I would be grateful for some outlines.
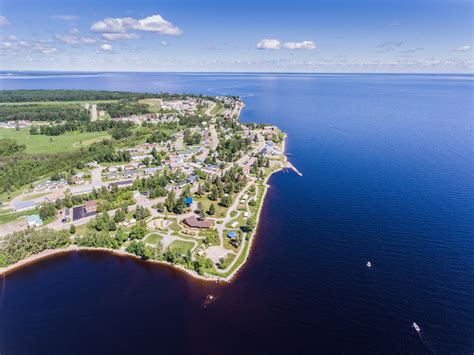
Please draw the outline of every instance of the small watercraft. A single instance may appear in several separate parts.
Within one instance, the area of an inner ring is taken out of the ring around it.
[[[366,265],[367,265],[368,268],[371,268],[372,265],[370,261],[368,261]]]
[[[412,327],[413,325],[413,328],[417,331],[415,332],[419,333],[421,329],[420,328],[417,324],[418,323],[413,322]]]
[[[203,303],[203,307],[205,308],[216,299],[216,297],[212,295],[207,295]]]

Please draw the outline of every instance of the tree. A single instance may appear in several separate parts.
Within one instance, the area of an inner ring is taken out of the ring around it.
[[[126,216],[126,215],[125,211],[121,208],[120,208],[116,210],[114,217],[114,221],[117,223],[123,222],[125,220]]]
[[[168,211],[169,212],[173,212],[175,204],[175,200],[176,196],[174,191],[172,190],[171,189],[165,201],[165,205]]]
[[[232,203],[232,200],[230,195],[227,194],[225,195],[221,198],[221,205],[225,207],[229,207]]]
[[[218,190],[216,186],[213,186],[211,190],[211,193],[209,195],[209,199],[213,201],[216,201],[218,199],[219,195]]]
[[[129,237],[131,240],[142,239],[143,239],[146,233],[146,225],[143,220],[133,226],[130,232]]]
[[[178,198],[174,206],[173,211],[174,213],[178,214],[182,214],[186,209],[186,205],[183,197],[179,198]]]
[[[200,201],[197,206],[197,211],[199,216],[199,220],[200,218],[201,220],[205,218],[205,214],[204,207]]]
[[[132,253],[136,255],[145,260],[153,258],[155,254],[154,250],[150,247],[146,245],[143,241],[133,241],[127,246],[126,250],[127,252]]]
[[[158,203],[156,207],[158,212],[161,213],[163,213],[165,211],[165,207],[164,207],[163,203],[159,202],[161,203]]]
[[[136,220],[142,220],[150,216],[150,212],[148,209],[141,206],[138,206],[136,210],[133,215]]]
[[[246,232],[252,232],[255,227],[255,223],[253,219],[254,218],[248,218],[245,227]]]
[[[71,224],[69,231],[70,234],[72,235],[76,233],[76,228],[74,224]]]
[[[128,234],[121,228],[119,227],[115,235],[115,237],[117,240],[119,244],[121,244],[125,242],[128,238]]]
[[[52,203],[45,203],[40,207],[39,211],[39,215],[42,220],[46,220],[56,215],[56,208],[54,204]]]
[[[216,211],[215,212],[215,207],[213,203],[212,202],[209,208],[208,214],[210,215],[214,215]]]

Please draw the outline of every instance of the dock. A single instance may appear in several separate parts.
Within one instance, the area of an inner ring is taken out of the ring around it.
[[[298,176],[303,176],[303,175],[291,162],[287,161],[285,161],[284,166],[285,169],[290,169],[294,171]]]

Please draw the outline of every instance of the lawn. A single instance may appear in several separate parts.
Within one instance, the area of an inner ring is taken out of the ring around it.
[[[160,112],[161,110],[161,99],[156,99],[150,98],[152,99],[143,99],[139,100],[139,103],[149,104],[149,110],[152,112]]]
[[[191,250],[194,245],[194,243],[192,242],[187,242],[179,240],[175,240],[169,245],[169,249],[176,249],[180,250],[184,253],[186,253],[190,250]]]
[[[29,215],[39,214],[36,210],[28,210],[30,211],[15,212],[7,211],[9,212],[0,214],[0,224],[4,224],[12,222],[20,218]]]
[[[148,235],[144,240],[145,243],[154,244],[158,244],[163,238],[162,236],[155,233]]]
[[[20,144],[25,144],[26,148],[25,152],[29,154],[43,154],[69,151],[90,145],[94,142],[102,140],[104,138],[108,138],[111,136],[106,132],[87,132],[83,133],[75,132],[69,132],[62,135],[52,137],[44,135],[29,135],[29,129],[25,128],[18,131],[14,129],[6,129],[0,129],[0,139],[6,138],[15,139]]]
[[[217,201],[211,201],[207,196],[203,196],[199,197],[198,195],[194,194],[193,193],[193,198],[196,202],[201,202],[206,213],[206,217],[221,218],[225,217],[226,214],[228,209],[224,207],[219,205],[219,200]],[[214,204],[215,208],[215,214],[211,216],[207,214],[207,212],[209,208],[212,203]],[[232,198],[233,198],[238,194],[233,194]]]
[[[211,115],[215,116],[219,114],[224,110],[224,105],[218,102],[217,102],[213,109],[212,109],[210,113]]]
[[[0,103],[0,105],[8,105],[12,106],[27,105],[67,105],[82,104],[87,103],[91,104],[104,103],[111,103],[120,101],[118,100],[92,100],[90,101],[46,101],[18,102],[6,102]]]

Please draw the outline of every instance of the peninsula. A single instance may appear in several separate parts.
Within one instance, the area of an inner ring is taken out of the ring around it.
[[[76,250],[107,250],[117,254],[134,256],[147,261],[173,265],[197,277],[208,280],[231,280],[248,257],[257,227],[261,208],[268,188],[267,181],[274,172],[289,168],[300,174],[288,161],[285,154],[285,133],[275,126],[240,122],[239,117],[244,104],[238,97],[69,90],[14,90],[0,92],[0,273],[4,274],[16,268],[50,255]]]

